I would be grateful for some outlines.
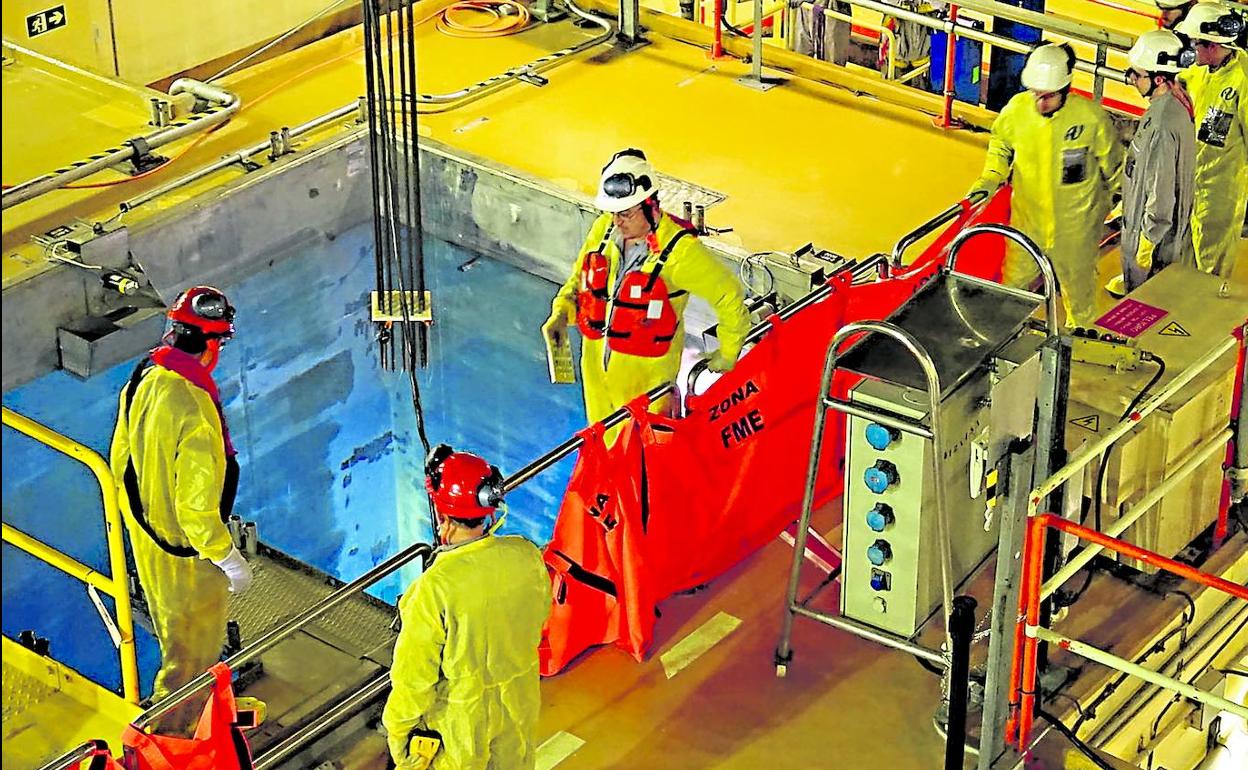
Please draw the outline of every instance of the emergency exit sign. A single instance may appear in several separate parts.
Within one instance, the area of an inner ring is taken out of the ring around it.
[[[26,17],[28,36],[32,38],[65,26],[67,22],[64,4]]]

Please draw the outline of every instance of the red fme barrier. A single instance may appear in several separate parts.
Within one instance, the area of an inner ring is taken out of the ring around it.
[[[554,580],[554,606],[541,645],[542,674],[555,675],[582,651],[599,644],[614,644],[642,661],[650,646],[658,602],[669,595],[712,580],[775,537],[799,515],[820,381],[827,348],[833,335],[847,322],[885,319],[942,266],[949,241],[966,226],[1008,221],[1009,193],[1004,191],[979,209],[968,207],[908,269],[893,278],[851,287],[848,276],[833,277],[831,294],[783,320],[771,317],[772,329],[704,394],[688,398],[689,414],[680,420],[649,414],[644,396],[628,406],[630,417],[613,446],[605,446],[601,426],[591,426],[580,434],[584,441],[545,556]],[[816,491],[816,506],[839,496],[843,483],[843,415],[830,415]],[[959,252],[958,272],[998,281],[1004,249],[1002,238],[977,238]],[[832,391],[841,395],[858,380],[850,372],[837,372]]]

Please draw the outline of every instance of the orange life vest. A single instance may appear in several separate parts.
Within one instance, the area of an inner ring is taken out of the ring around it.
[[[664,247],[651,271],[633,270],[624,275],[612,300],[606,334],[608,348],[613,352],[643,357],[661,357],[667,353],[678,330],[680,320],[669,299],[682,295],[684,291],[669,292],[660,274],[669,256],[681,238],[694,234],[691,230],[681,228]]]
[[[578,288],[575,294],[576,311],[576,323],[583,337],[590,339],[602,339],[606,329],[607,305],[610,298],[609,285],[609,262],[603,251],[613,231],[613,226],[608,226],[601,243],[597,249],[586,254],[581,263]]]

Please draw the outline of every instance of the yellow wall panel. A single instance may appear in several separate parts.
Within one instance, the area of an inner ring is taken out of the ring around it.
[[[132,82],[150,83],[237,51],[242,51],[281,34],[329,5],[329,0],[212,0],[205,2],[154,0],[112,0],[116,34],[119,76]]]
[[[17,45],[101,75],[116,76],[108,0],[4,0],[2,7],[3,38]],[[64,9],[64,25],[31,37],[28,25],[29,16],[61,7]]]

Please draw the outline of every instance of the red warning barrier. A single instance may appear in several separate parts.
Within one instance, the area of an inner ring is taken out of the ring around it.
[[[968,208],[907,270],[890,279],[852,287],[847,275],[831,279],[831,294],[783,320],[773,316],[771,330],[704,394],[688,398],[689,413],[679,420],[648,413],[644,396],[628,406],[630,416],[614,445],[605,447],[600,425],[580,433],[584,443],[545,555],[553,574],[555,601],[541,647],[543,675],[555,674],[589,646],[614,643],[641,661],[651,643],[657,603],[671,594],[710,581],[780,534],[799,514],[807,473],[811,435],[825,357],[831,338],[846,322],[885,319],[942,266],[948,244],[960,230],[973,224],[1008,220],[1008,193],[1001,193],[980,209]],[[843,485],[844,417],[829,414],[815,492],[816,507],[838,497]],[[959,253],[958,271],[998,281],[1005,242],[998,236],[972,239]],[[859,378],[842,370],[833,378],[832,393],[842,396]]]

